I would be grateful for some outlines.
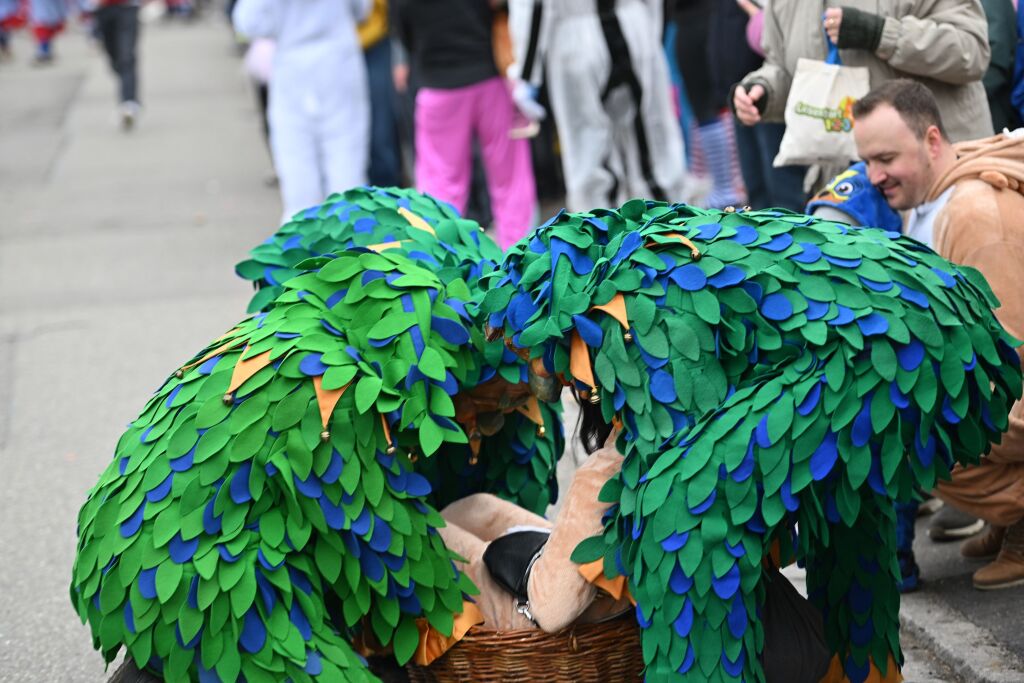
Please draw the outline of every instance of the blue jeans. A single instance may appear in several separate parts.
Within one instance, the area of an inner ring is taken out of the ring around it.
[[[803,213],[807,198],[803,190],[803,182],[807,167],[799,166],[772,167],[772,163],[778,151],[785,129],[784,124],[772,123],[760,123],[750,128],[735,120],[736,140],[743,179],[747,190],[749,204],[755,209],[774,207],[784,208]]]
[[[371,121],[368,179],[371,185],[384,186],[401,186],[400,153],[394,102],[395,94],[392,77],[392,67],[390,39],[385,38],[369,48],[364,53],[368,76],[370,97]]]

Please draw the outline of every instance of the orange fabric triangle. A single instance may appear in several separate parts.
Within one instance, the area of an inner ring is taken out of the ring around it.
[[[685,245],[691,250],[691,258],[696,259],[700,258],[700,252],[693,242],[683,235],[679,233],[672,232],[670,233],[664,233],[656,236],[664,238],[677,239]],[[668,244],[663,242],[648,241],[646,248],[654,248]]]
[[[517,411],[527,417],[530,421],[539,426],[544,427],[544,422],[543,417],[540,411],[538,400],[534,397],[531,397],[525,404],[516,408]]]
[[[570,369],[571,373],[575,379],[586,384],[595,390],[597,389],[593,375],[590,361],[588,348],[580,336],[578,332],[574,330],[571,338],[570,357]]]
[[[228,394],[236,391],[243,383],[262,369],[271,364],[271,352],[267,351],[247,359],[240,358],[236,363],[228,389]]]
[[[425,231],[432,235],[436,235],[435,231],[424,219],[403,207],[400,207],[397,212],[404,217],[410,225]]]
[[[628,330],[630,327],[623,295],[619,292],[606,304],[593,306],[590,310],[598,310],[606,312],[618,321],[623,328]]]
[[[323,429],[327,429],[331,415],[337,403],[343,394],[351,384],[351,382],[337,389],[329,390],[325,390],[322,385],[323,379],[322,375],[312,378],[320,413]]]
[[[630,593],[624,576],[620,576],[610,579],[604,576],[603,565],[603,560],[596,560],[585,564],[579,565],[578,570],[586,581],[607,593],[616,600],[621,600],[623,596],[627,597],[633,605],[637,604]]]
[[[462,612],[454,616],[454,622],[451,636],[445,636],[431,626],[426,618],[420,618],[415,621],[420,634],[420,641],[412,661],[421,666],[427,666],[441,656],[461,639],[474,626],[485,622],[483,615],[475,604],[464,600]]]
[[[890,652],[888,658],[886,675],[883,677],[873,660],[869,661],[869,673],[864,683],[901,683],[904,679]],[[833,656],[828,670],[819,683],[849,683],[849,679],[845,674],[839,654]]]

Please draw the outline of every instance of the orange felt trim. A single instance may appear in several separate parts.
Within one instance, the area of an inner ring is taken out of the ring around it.
[[[618,321],[623,328],[628,330],[630,326],[626,310],[625,302],[622,293],[617,293],[607,304],[591,306],[591,310],[598,310],[606,312]]]
[[[313,378],[313,383],[319,408],[322,425],[326,431],[330,417],[337,403],[343,394],[351,384],[351,381],[339,389],[325,390],[322,385],[323,380],[323,376],[317,376]]]
[[[869,660],[869,673],[864,683],[901,683],[904,679],[890,652],[888,658],[886,675],[883,677],[873,660]],[[850,683],[843,670],[841,660],[838,654],[833,656],[828,671],[819,683]]]
[[[694,243],[681,234],[673,232],[671,233],[665,233],[656,236],[661,237],[675,239],[679,240],[691,250],[691,258],[695,260],[700,258],[701,253]],[[653,248],[663,246],[668,243],[649,241],[646,246],[648,248]]]
[[[366,249],[379,253],[389,249],[400,248],[403,243],[402,241],[392,241],[390,242],[381,243],[365,246]]]
[[[410,225],[425,231],[432,235],[436,235],[435,231],[424,219],[403,207],[400,207],[397,212],[404,217]]]
[[[180,369],[184,371],[200,365],[212,358],[245,342],[245,339],[235,339],[226,343],[209,352],[199,359],[181,367]]]
[[[228,393],[232,393],[238,389],[243,383],[265,367],[271,364],[271,352],[267,351],[247,359],[243,359],[244,351],[236,363],[228,389]]]
[[[591,367],[588,348],[576,330],[573,330],[571,339],[570,356],[570,371],[575,379],[586,384],[596,391],[596,386]]]
[[[413,657],[413,661],[420,666],[427,666],[440,657],[449,649],[462,639],[473,626],[484,623],[484,617],[475,604],[464,600],[462,612],[454,616],[454,622],[451,636],[446,636],[439,632],[431,626],[426,618],[420,618],[415,621],[420,633],[420,642]]]
[[[586,581],[607,593],[617,601],[624,596],[635,606],[636,602],[630,593],[624,576],[618,576],[613,579],[609,579],[603,575],[603,560],[596,560],[579,566],[578,571]]]
[[[543,417],[540,411],[539,403],[536,397],[531,396],[525,404],[516,408],[517,411],[527,417],[530,421],[539,426],[544,427],[544,422]]]
[[[391,435],[389,426],[385,417],[383,414],[379,414],[382,424],[387,442],[389,446],[392,445]]]

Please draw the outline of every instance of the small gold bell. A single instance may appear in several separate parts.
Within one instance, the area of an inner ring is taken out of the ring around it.
[[[183,378],[185,372],[181,369],[179,369],[175,371],[174,376],[179,379]]]
[[[223,395],[222,401],[225,405],[229,405],[233,403],[234,399],[233,394],[229,392]]]
[[[734,213],[737,209],[733,206],[726,206],[724,210],[725,213]]]
[[[600,403],[600,397],[596,389],[593,394],[589,397],[589,402],[596,405],[596,404]]]
[[[745,212],[747,211],[751,211],[752,209],[752,207],[748,205],[744,205],[741,210]]]
[[[419,458],[418,453],[414,451],[410,451],[408,454],[408,458],[410,463],[415,463],[417,462]]]
[[[469,464],[469,465],[473,466],[477,465],[479,460],[477,455],[476,454],[472,454],[468,460]]]
[[[390,456],[395,454],[397,450],[395,446],[393,445],[389,445],[386,450],[386,454]]]
[[[623,334],[623,337],[624,341],[628,343],[633,341],[633,336],[631,332],[628,331]]]
[[[322,443],[326,443],[330,441],[331,436],[329,431],[326,430],[320,433],[320,440]]]
[[[537,436],[541,437],[545,437],[546,435],[546,428],[543,426],[539,426],[536,432]]]

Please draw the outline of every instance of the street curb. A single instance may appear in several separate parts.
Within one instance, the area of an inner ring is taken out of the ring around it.
[[[1024,679],[1024,664],[1016,656],[997,644],[996,638],[988,631],[973,624],[962,614],[925,593],[910,593],[901,596],[900,617],[902,628],[918,640],[961,678],[970,683],[1021,683]]]

